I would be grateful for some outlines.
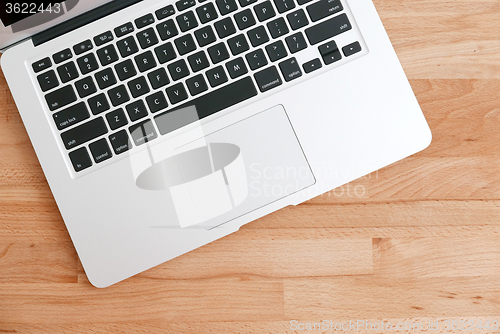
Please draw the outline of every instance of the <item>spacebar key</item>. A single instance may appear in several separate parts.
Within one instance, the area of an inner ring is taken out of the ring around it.
[[[352,27],[346,14],[342,14],[320,23],[305,30],[305,32],[309,40],[310,44],[314,45],[321,42],[331,38],[344,32],[352,29]]]
[[[217,112],[237,104],[257,95],[257,91],[251,77],[246,77],[195,99],[178,106],[173,110],[178,110],[190,106],[195,105],[199,120]],[[182,114],[176,113],[171,110],[154,117],[159,131],[162,135],[166,134],[197,120],[189,116],[182,117]]]

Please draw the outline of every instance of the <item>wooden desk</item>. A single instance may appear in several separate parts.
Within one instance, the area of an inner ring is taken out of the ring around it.
[[[292,333],[290,320],[298,320],[305,326],[307,322],[361,320],[422,323],[426,326],[437,319],[442,333],[447,320],[500,321],[500,38],[500,5],[498,0],[467,1],[463,0],[376,0],[376,5],[433,132],[433,143],[425,151],[294,208],[287,208],[245,226],[237,233],[104,290],[94,288],[87,281],[3,77],[0,81],[0,333],[168,332],[173,333]]]

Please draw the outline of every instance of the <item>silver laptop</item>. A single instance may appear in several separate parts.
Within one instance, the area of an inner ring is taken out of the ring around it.
[[[3,51],[1,65],[31,140],[89,280],[97,287],[105,287],[236,231],[243,225],[283,207],[300,203],[424,149],[431,142],[431,133],[371,0],[181,0],[176,2],[152,0],[67,0],[62,2],[7,3],[1,14],[0,47]]]

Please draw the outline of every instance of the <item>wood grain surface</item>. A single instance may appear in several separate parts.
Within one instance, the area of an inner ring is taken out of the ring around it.
[[[343,332],[381,332],[374,324],[382,322],[401,325],[398,332],[458,333],[462,331],[445,327],[464,323],[469,332],[494,333],[500,322],[500,0],[375,0],[376,6],[433,133],[432,145],[422,152],[293,208],[289,207],[247,225],[238,232],[106,289],[95,289],[87,280],[4,79],[0,76],[0,333],[333,333],[335,324],[362,321],[364,325]],[[298,330],[316,324],[316,331]]]

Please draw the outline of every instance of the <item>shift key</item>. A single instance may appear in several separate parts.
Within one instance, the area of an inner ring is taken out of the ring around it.
[[[51,111],[61,108],[77,100],[76,94],[75,94],[74,90],[70,84],[46,95],[45,98],[48,105]]]
[[[93,120],[78,126],[61,134],[61,137],[65,146],[68,150],[105,134],[108,132],[106,125],[102,117],[100,117]]]
[[[342,14],[322,22],[304,30],[307,36],[311,45],[316,44],[331,38],[344,32],[352,29],[352,27],[346,14]]]

